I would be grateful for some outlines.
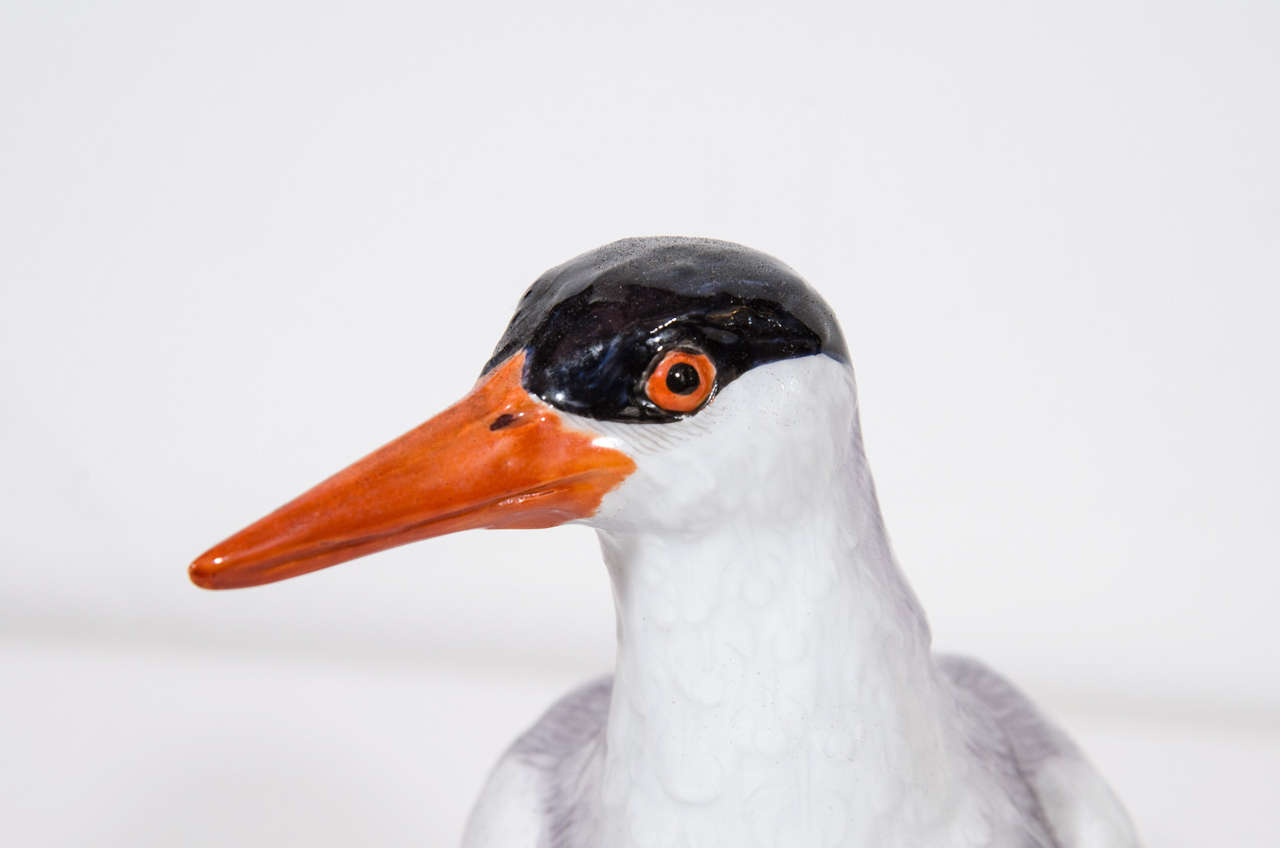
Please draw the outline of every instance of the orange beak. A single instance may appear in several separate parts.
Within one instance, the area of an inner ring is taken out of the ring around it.
[[[636,466],[626,454],[594,443],[592,434],[570,427],[556,411],[524,390],[520,383],[525,354],[519,352],[488,374],[458,403],[207,551],[189,566],[191,581],[206,589],[240,588],[282,580],[407,543],[472,528],[542,528],[593,515],[605,494],[619,484]]]

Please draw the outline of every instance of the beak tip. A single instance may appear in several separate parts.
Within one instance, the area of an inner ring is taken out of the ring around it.
[[[201,588],[210,590],[221,588],[218,584],[217,576],[222,558],[206,553],[192,562],[188,569],[188,574],[192,583]]]

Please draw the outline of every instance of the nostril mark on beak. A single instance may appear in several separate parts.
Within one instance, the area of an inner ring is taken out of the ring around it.
[[[501,429],[510,425],[516,421],[516,416],[508,413],[505,413],[500,415],[492,421],[488,428],[493,431]]]

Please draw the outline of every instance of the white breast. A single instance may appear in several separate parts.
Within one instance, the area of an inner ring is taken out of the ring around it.
[[[503,848],[526,844],[473,837],[533,818],[542,822],[539,848],[892,848],[1054,845],[1043,816],[993,715],[978,712],[933,661],[928,624],[889,550],[861,444],[852,374],[846,366],[823,355],[759,366],[726,387],[708,408],[686,421],[661,426],[576,421],[637,460],[637,471],[605,499],[594,519],[614,588],[618,627],[617,667],[611,695],[601,686],[567,698],[513,749],[474,817],[469,846]],[[524,787],[494,801],[493,785]]]

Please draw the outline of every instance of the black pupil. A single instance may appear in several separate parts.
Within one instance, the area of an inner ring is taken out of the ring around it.
[[[672,392],[679,395],[687,395],[693,392],[699,387],[700,379],[698,372],[691,364],[681,362],[674,365],[668,370],[666,377],[666,386]]]

